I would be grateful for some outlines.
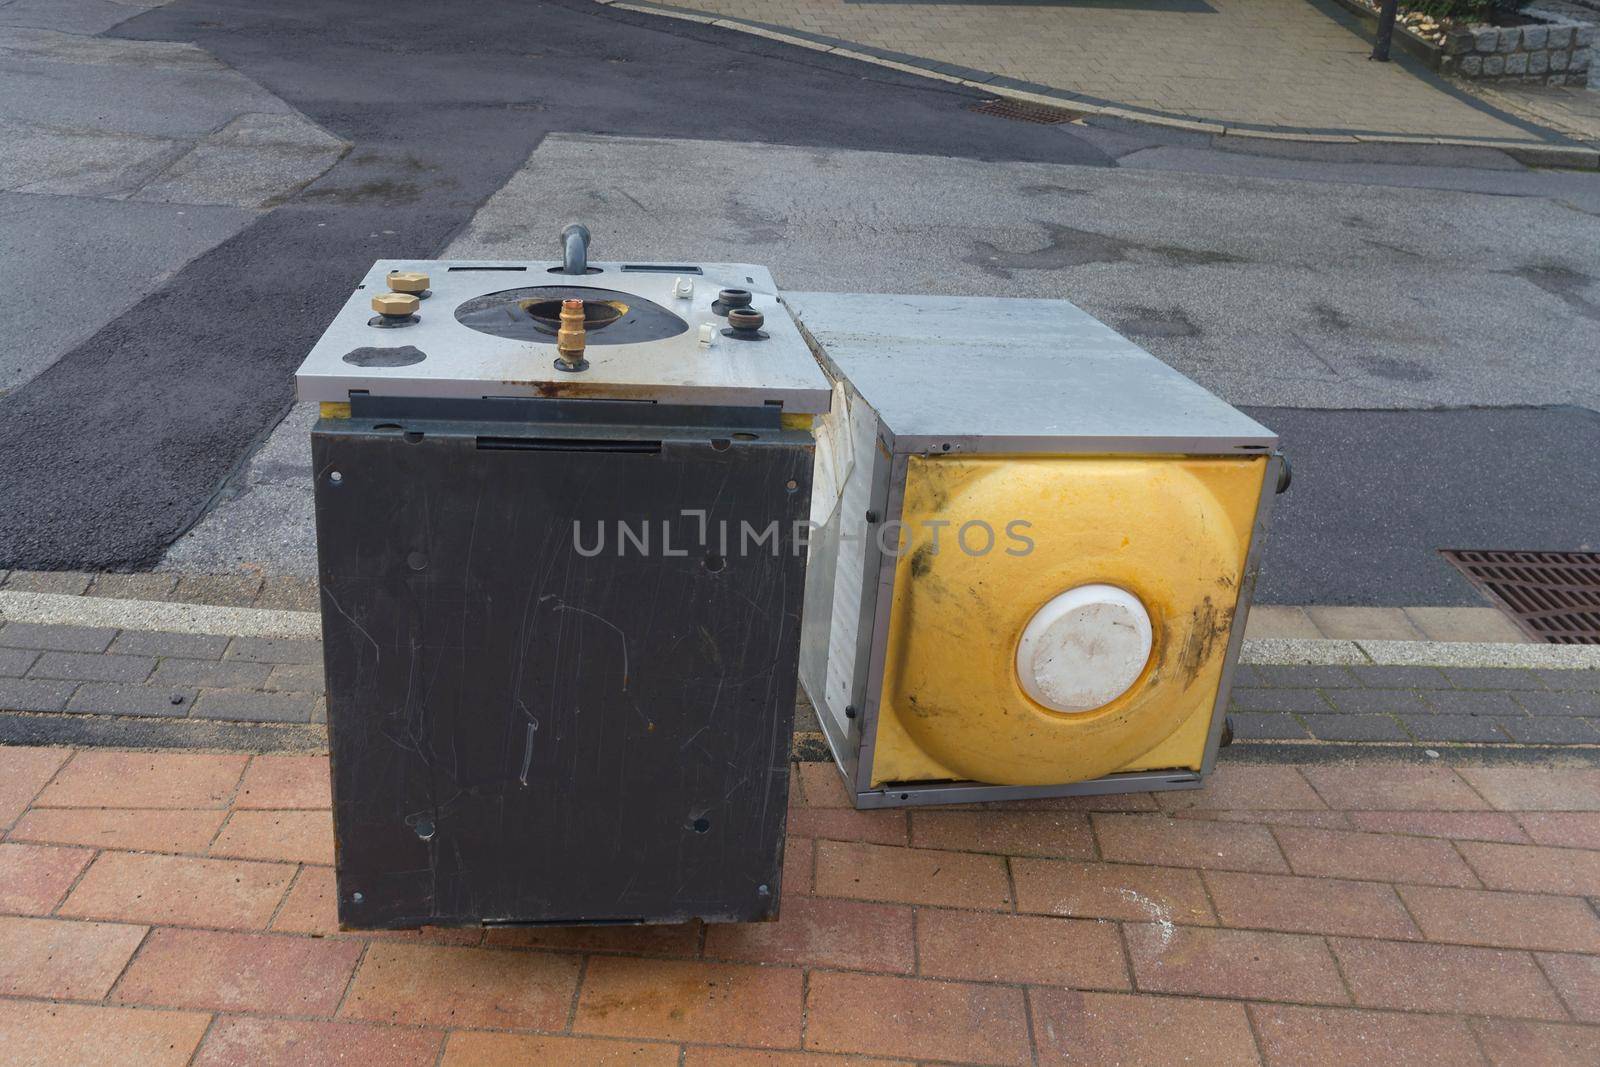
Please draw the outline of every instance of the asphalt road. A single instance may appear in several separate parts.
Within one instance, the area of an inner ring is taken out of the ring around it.
[[[0,567],[107,569],[148,567],[200,515],[222,484],[291,404],[293,371],[352,283],[375,258],[434,255],[550,130],[701,136],[989,158],[1104,164],[1108,156],[1070,133],[1002,123],[965,111],[977,95],[756,39],[679,23],[663,23],[590,4],[396,1],[378,10],[354,0],[266,5],[239,2],[171,4],[119,25],[118,37],[195,42],[353,146],[340,163],[245,230],[192,261],[154,292],[0,402]]]
[[[1249,156],[1186,135],[1025,125],[969,114],[973,94],[745,36],[603,8],[585,1],[432,5],[407,1],[376,15],[368,4],[176,3],[119,25],[118,36],[194,42],[353,146],[343,160],[0,401],[0,526],[0,567],[147,567],[212,507],[167,556],[167,566],[307,572],[300,413],[246,462],[290,405],[291,373],[352,282],[374,258],[441,254],[550,256],[555,228],[573,213],[595,220],[598,256],[668,255],[765,261],[788,287],[1069,296],[1281,432],[1296,462],[1296,487],[1280,506],[1260,598],[1277,603],[1471,604],[1476,594],[1435,558],[1437,547],[1586,548],[1600,536],[1600,493],[1594,483],[1600,344],[1600,179],[1526,170],[1482,150],[1408,160],[1405,151],[1266,146]]]

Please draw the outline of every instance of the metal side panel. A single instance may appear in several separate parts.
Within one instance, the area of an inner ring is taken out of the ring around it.
[[[877,573],[881,553],[874,537],[879,526],[867,518],[881,512],[888,488],[891,446],[882,436],[882,427],[874,411],[846,382],[838,382],[831,411],[816,422],[817,454],[800,669],[801,680],[837,761],[849,781],[853,779],[857,756],[876,617],[876,584],[865,579]]]
[[[312,434],[341,922],[352,929],[426,924],[748,921],[775,917],[779,896],[804,566],[790,533],[807,513],[813,446],[804,432],[772,433],[752,442],[716,428],[639,428],[464,424],[391,417],[321,421]],[[770,521],[780,530],[771,550],[723,550],[717,529]],[[651,552],[622,547],[617,522],[649,531]],[[706,513],[672,523],[671,542],[663,543],[662,521],[686,508]]]

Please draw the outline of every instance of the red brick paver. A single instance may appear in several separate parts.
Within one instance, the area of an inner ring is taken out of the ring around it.
[[[25,914],[47,914],[58,904],[94,855],[91,850],[16,843],[0,844],[0,913]]]
[[[0,806],[15,797],[0,845],[0,1062],[7,1064],[435,1064],[564,1063],[721,1067],[902,1067],[911,1063],[1028,1064],[1584,1064],[1600,1063],[1600,810],[1589,810],[1593,775],[1574,768],[1227,764],[1207,788],[1183,793],[1039,800],[962,809],[854,812],[831,766],[798,767],[779,920],[762,924],[345,932],[337,927],[325,758],[0,748]]]
[[[1041,1067],[1091,1067],[1108,1063],[1126,1067],[1163,1067],[1181,1063],[1204,1064],[1210,1067],[1243,1067],[1259,1063],[1244,1005],[1186,998],[1090,993],[1058,989],[1033,989],[1029,992]]]

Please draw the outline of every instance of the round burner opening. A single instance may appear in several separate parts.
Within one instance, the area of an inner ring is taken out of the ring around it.
[[[629,305],[618,300],[587,300],[583,301],[584,322],[586,331],[592,332],[610,325],[625,316],[629,310]],[[521,307],[539,324],[545,326],[552,335],[559,329],[563,299],[546,299],[525,301]]]
[[[559,330],[562,301],[571,299],[582,300],[589,346],[631,344],[675,337],[689,330],[688,322],[659,304],[637,295],[607,288],[569,285],[548,285],[505,290],[468,299],[455,308],[454,317],[464,326],[492,336],[553,344]]]

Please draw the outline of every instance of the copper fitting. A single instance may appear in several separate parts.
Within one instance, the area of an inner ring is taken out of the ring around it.
[[[560,312],[557,343],[561,369],[575,371],[584,369],[587,365],[584,355],[586,344],[585,315],[584,302],[579,299],[563,299]]]

